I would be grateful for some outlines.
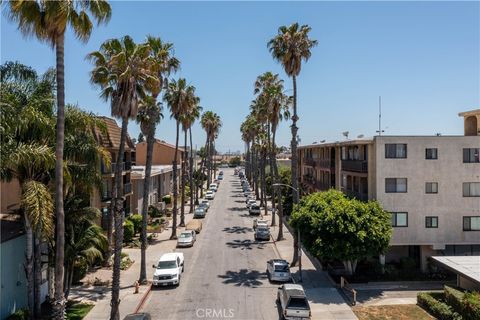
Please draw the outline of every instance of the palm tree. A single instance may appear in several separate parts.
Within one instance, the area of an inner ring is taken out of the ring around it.
[[[291,131],[292,133],[291,147],[292,159],[291,163],[292,181],[292,187],[298,191],[298,170],[297,139],[298,129],[296,125],[299,118],[297,112],[297,91],[296,78],[299,74],[301,70],[302,61],[307,61],[311,56],[311,49],[317,45],[318,41],[309,38],[309,33],[312,28],[307,25],[299,26],[299,23],[294,23],[289,26],[281,26],[278,30],[278,34],[269,41],[267,45],[274,59],[281,63],[287,75],[292,78],[293,84],[293,111]],[[296,265],[298,258],[298,239],[294,233],[294,255],[292,265]],[[298,203],[298,193],[292,190],[293,203]]]
[[[164,43],[159,37],[147,36],[147,42],[151,49],[152,71],[156,74],[159,81],[155,87],[153,87],[149,97],[145,98],[137,118],[141,128],[141,134],[146,137],[147,146],[145,175],[143,192],[142,215],[141,248],[141,265],[139,279],[139,283],[145,284],[147,282],[146,269],[147,225],[148,201],[150,190],[150,181],[153,152],[154,138],[156,127],[163,115],[161,113],[161,104],[156,101],[158,96],[163,88],[168,82],[169,75],[179,69],[180,61],[173,56],[173,44],[169,43]]]
[[[215,140],[218,136],[220,129],[222,125],[220,118],[217,114],[211,111],[207,111],[202,115],[201,122],[202,128],[206,131],[207,137],[206,145],[207,153],[207,177],[208,185],[210,185],[212,178],[213,155],[215,151],[214,144]]]
[[[180,124],[183,116],[188,113],[191,107],[196,104],[195,87],[188,85],[184,78],[179,78],[178,81],[173,80],[169,83],[163,98],[167,103],[171,112],[171,117],[176,120],[176,138],[175,153],[173,163],[173,183],[174,187],[173,194],[174,198],[173,209],[172,233],[170,239],[176,239],[177,215],[178,192],[177,169],[178,146],[179,142],[179,134]],[[182,212],[180,226],[185,226],[184,216],[184,212]]]
[[[101,88],[101,97],[111,102],[111,115],[122,120],[120,143],[116,163],[122,163],[124,154],[129,119],[136,119],[140,101],[146,96],[146,91],[150,91],[158,85],[159,80],[153,71],[152,62],[150,58],[151,48],[147,43],[136,44],[130,36],[124,36],[123,38],[108,40],[102,44],[99,51],[92,52],[88,56],[93,62],[95,66],[91,73],[91,82]],[[123,222],[124,218],[123,205],[122,167],[118,164],[115,168],[115,177],[112,195],[112,206],[114,213],[115,234],[114,259],[112,282],[111,320],[119,320],[119,314],[120,266],[123,237]]]
[[[63,297],[64,236],[63,181],[64,117],[65,97],[64,74],[64,49],[65,33],[67,26],[71,27],[78,39],[85,42],[89,39],[93,26],[90,16],[98,23],[107,22],[111,14],[111,8],[107,1],[101,0],[77,1],[48,1],[44,0],[30,1],[9,1],[9,18],[18,24],[18,28],[24,35],[29,36],[33,35],[40,40],[46,42],[56,49],[57,110],[56,141],[55,192],[56,232],[55,292],[54,319],[64,319],[65,303]]]

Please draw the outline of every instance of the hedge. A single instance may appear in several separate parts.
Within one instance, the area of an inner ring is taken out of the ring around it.
[[[127,219],[127,220],[124,221],[124,242],[130,242],[132,239],[134,235],[134,226],[133,222]]]
[[[129,220],[133,223],[134,227],[134,234],[141,232],[142,224],[142,215],[138,214],[133,214],[126,219]]]
[[[172,200],[172,197],[169,195],[165,195],[164,197],[163,195],[162,201],[165,202],[166,205],[171,204]]]
[[[464,293],[464,292],[448,286],[445,286],[444,289],[446,302],[457,312],[462,315],[463,319],[468,320],[476,320],[480,319],[480,294],[476,292],[470,292]]]
[[[430,293],[425,292],[417,294],[417,303],[426,310],[434,316],[440,320],[462,320],[462,317],[456,312],[447,304],[432,297]]]

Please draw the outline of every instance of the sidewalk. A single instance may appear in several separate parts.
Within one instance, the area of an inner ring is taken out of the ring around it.
[[[321,270],[320,267],[316,268],[314,264],[306,254],[302,250],[302,283],[309,301],[312,313],[312,319],[318,319],[325,320],[329,319],[340,320],[356,320],[357,318],[349,306],[337,290],[336,286],[331,281],[327,273]],[[271,227],[271,232],[277,252],[281,258],[291,262],[293,257],[293,236],[285,225],[283,229],[284,240],[280,241],[276,241],[276,237],[278,232],[278,225]],[[299,279],[298,266],[290,268],[296,282]],[[271,221],[271,210],[265,218]]]
[[[150,284],[139,286],[139,294],[134,294],[134,282],[139,279],[141,259],[141,252],[140,248],[123,248],[122,252],[129,254],[130,258],[135,261],[127,270],[121,271],[120,289],[120,320],[130,313],[134,313],[148,294],[150,290]],[[107,319],[110,313],[111,291],[111,287],[104,287],[83,285],[72,288],[69,298],[96,304],[84,319],[89,320]],[[157,263],[160,256],[164,253],[174,251],[176,247],[176,240],[169,240],[171,233],[172,224],[170,220],[170,226],[162,232],[158,234],[156,239],[147,247],[146,257],[147,279],[152,279],[154,271],[152,265]],[[103,281],[112,280],[112,270],[102,268],[93,273],[88,274],[86,278],[91,279],[98,278]],[[193,218],[193,214],[189,214],[189,206],[185,206],[185,222],[187,223]],[[185,229],[177,227],[177,234]],[[179,211],[177,222],[180,222],[180,209]]]

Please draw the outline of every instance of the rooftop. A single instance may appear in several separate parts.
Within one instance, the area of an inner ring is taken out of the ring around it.
[[[173,171],[173,166],[171,165],[152,165],[151,172],[151,176],[154,176]],[[131,175],[132,179],[143,179],[145,178],[145,174],[146,166],[132,166],[132,168]]]
[[[480,285],[480,256],[432,256],[432,259],[448,269],[476,283]]]
[[[106,134],[97,129],[96,128],[95,133],[98,143],[102,146],[106,148],[113,148],[118,149],[120,145],[121,129],[118,125],[115,119],[103,116],[98,116],[98,118],[102,119],[106,126]],[[127,132],[127,137],[125,147],[127,150],[134,149],[134,146]]]

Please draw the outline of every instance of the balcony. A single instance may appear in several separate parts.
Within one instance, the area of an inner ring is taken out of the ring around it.
[[[111,168],[107,168],[102,162],[101,166],[101,170],[102,174],[114,174],[116,169],[116,163],[112,163],[110,167]],[[125,171],[126,165],[125,161],[121,163],[122,171]],[[128,165],[129,163],[129,169],[126,170],[129,170],[131,169],[131,162],[127,162]]]
[[[127,171],[131,170],[132,164],[132,162],[125,162],[124,169],[126,171]]]
[[[124,186],[124,194],[126,195],[131,193],[132,191],[132,184],[130,183],[125,183]]]
[[[364,201],[368,201],[368,194],[355,191],[349,190],[344,190],[344,192],[348,197],[355,198],[358,200]]]
[[[315,160],[314,162],[313,158],[304,158],[304,163],[305,165],[314,167],[315,165]]]
[[[347,171],[365,173],[369,172],[368,171],[368,161],[364,160],[342,160],[342,170]]]
[[[335,168],[335,162],[330,159],[319,159],[321,160],[317,160],[316,163],[319,168],[324,169],[332,170],[332,172]]]

